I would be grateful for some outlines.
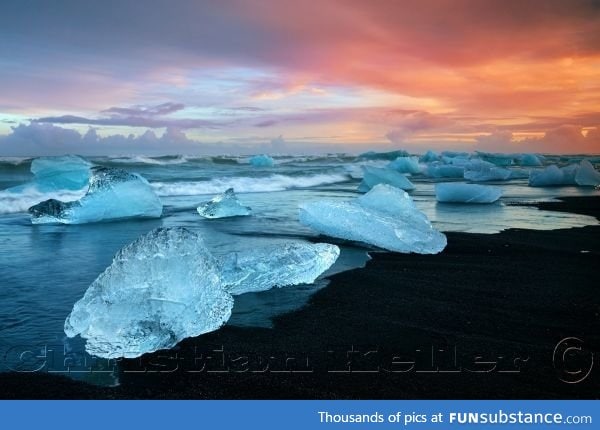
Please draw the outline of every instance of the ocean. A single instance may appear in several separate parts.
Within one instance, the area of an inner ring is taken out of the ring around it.
[[[81,362],[84,342],[78,338],[68,339],[63,330],[65,318],[92,282],[111,262],[114,255],[120,248],[156,227],[184,226],[201,234],[209,248],[218,255],[266,244],[293,241],[314,241],[318,234],[298,222],[298,207],[300,203],[324,199],[351,199],[361,194],[357,190],[364,165],[384,167],[390,160],[344,154],[331,154],[320,156],[274,156],[276,164],[272,167],[254,167],[246,156],[193,157],[180,155],[157,157],[137,156],[83,157],[95,165],[116,167],[140,174],[148,180],[164,205],[162,218],[76,225],[32,225],[27,208],[46,199],[73,200],[82,196],[85,190],[52,191],[45,193],[25,188],[19,192],[6,190],[32,180],[30,158],[0,158],[0,371],[44,371],[60,373],[104,385],[113,385],[119,383],[113,372],[89,372]],[[444,204],[436,202],[434,187],[436,182],[456,180],[433,179],[419,174],[409,177],[417,188],[409,193],[437,230],[492,234],[510,228],[549,230],[599,224],[595,217],[539,210],[534,207],[511,205],[515,203],[546,201],[561,196],[599,195],[593,187],[530,187],[523,171],[542,167],[509,166],[522,178],[485,183],[502,187],[503,195],[499,202],[487,205]],[[368,252],[382,252],[364,245],[320,238],[341,245],[340,259],[313,285],[304,285],[236,296],[233,314],[227,324],[252,327],[270,327],[274,316],[302,307],[314,292],[327,286],[327,275],[364,266],[369,259]],[[252,216],[209,220],[201,218],[196,211],[197,205],[232,187],[243,204],[252,208]],[[543,164],[566,165],[586,157],[581,156],[547,156]],[[67,372],[69,366],[82,371]]]

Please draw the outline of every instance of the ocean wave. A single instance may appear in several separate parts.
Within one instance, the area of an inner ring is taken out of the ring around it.
[[[105,163],[127,164],[134,165],[174,165],[187,163],[191,160],[186,156],[181,155],[175,156],[166,156],[154,157],[139,155],[133,155],[135,156],[112,157],[107,159]]]
[[[235,191],[241,193],[281,191],[296,188],[306,188],[323,185],[346,182],[351,179],[348,175],[340,173],[334,173],[332,174],[319,174],[307,176],[291,176],[276,174],[265,177],[232,177],[216,178],[208,181],[190,182],[175,182],[171,183],[159,182],[155,182],[151,184],[159,196],[173,196],[213,194],[222,192],[229,188],[234,188]]]
[[[70,201],[77,200],[84,196],[87,188],[75,191],[69,190],[62,190],[50,192],[41,192],[34,187],[29,187],[17,192],[8,191],[6,190],[0,191],[0,214],[16,213],[21,212],[26,212],[28,208],[43,201],[50,199],[55,199],[63,201]]]

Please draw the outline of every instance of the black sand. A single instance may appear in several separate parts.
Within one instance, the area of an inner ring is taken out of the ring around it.
[[[448,246],[443,253],[434,256],[375,253],[366,267],[332,276],[330,285],[316,293],[305,308],[278,318],[273,329],[225,327],[217,332],[182,342],[177,349],[121,362],[118,388],[99,387],[44,373],[23,374],[11,373],[0,374],[0,398],[109,398],[316,399],[358,398],[362,399],[523,398],[600,398],[600,226],[550,231],[510,230],[494,235],[448,233]],[[541,204],[544,209],[569,211],[600,216],[600,197],[566,198],[561,203]]]

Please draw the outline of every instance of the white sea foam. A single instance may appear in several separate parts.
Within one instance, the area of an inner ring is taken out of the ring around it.
[[[28,187],[19,192],[13,192],[4,190],[0,192],[0,214],[26,212],[28,208],[41,202],[50,199],[54,199],[66,202],[69,201],[77,200],[84,196],[87,188],[75,191],[71,190],[61,190],[49,192],[41,192],[34,187]]]
[[[305,188],[344,182],[350,180],[349,175],[337,173],[338,174],[319,174],[307,176],[291,176],[276,174],[265,177],[230,177],[216,178],[208,181],[186,182],[175,182],[171,183],[163,182],[154,182],[152,185],[159,196],[170,196],[199,195],[221,193],[230,188],[234,188],[236,192],[240,193],[281,191],[296,188]]]

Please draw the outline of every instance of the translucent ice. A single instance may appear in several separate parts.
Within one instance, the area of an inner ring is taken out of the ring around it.
[[[553,186],[576,185],[575,178],[577,173],[578,167],[577,165],[571,165],[561,168],[556,165],[551,165],[541,170],[531,170],[529,178],[529,185],[536,187]]]
[[[596,171],[591,163],[587,160],[582,160],[578,169],[575,176],[575,181],[578,185],[583,186],[596,186],[600,185],[600,172]]]
[[[200,236],[184,228],[157,228],[118,251],[112,263],[90,286],[82,298],[74,306],[65,323],[65,333],[70,337],[80,335],[87,340],[86,349],[92,355],[109,358],[126,357],[137,357],[145,353],[172,347],[184,338],[216,330],[229,319],[234,301],[220,281],[217,262],[204,245]]]
[[[436,198],[438,202],[471,203],[492,203],[498,200],[502,196],[502,191],[500,187],[480,185],[476,184],[454,183],[437,183],[435,187]]]
[[[409,195],[404,191],[386,184],[379,184],[366,194],[350,201],[320,201],[307,203],[300,205],[300,222],[323,234],[348,240],[363,242],[396,252],[431,254],[441,252],[447,244],[445,235],[434,229],[424,213],[418,210]]]
[[[74,155],[66,155],[57,157],[41,157],[33,160],[30,169],[35,177],[35,184],[40,191],[61,190],[77,190],[83,188],[89,181],[91,164],[82,158]]]
[[[539,157],[534,154],[522,154],[519,158],[519,164],[523,166],[541,166],[542,162],[539,158]]]
[[[275,164],[275,160],[271,157],[270,156],[265,154],[260,154],[262,155],[256,155],[250,158],[249,162],[252,166],[257,167],[273,167]]]
[[[88,191],[80,200],[67,202],[51,199],[40,203],[29,208],[32,224],[38,224],[51,223],[78,224],[138,217],[147,218],[157,218],[161,216],[162,210],[162,204],[148,182],[142,177],[136,174],[132,174],[120,169],[98,167],[94,167],[90,178]]]
[[[470,181],[478,182],[499,180],[501,181],[510,179],[511,174],[510,170],[504,168],[498,167],[492,163],[480,160],[471,160],[465,167],[464,174],[464,178]]]
[[[406,177],[397,171],[386,168],[380,168],[369,166],[363,166],[364,174],[363,179],[359,186],[358,190],[365,193],[378,184],[388,184],[404,190],[413,190],[415,187]]]
[[[336,261],[340,252],[337,246],[324,243],[313,244],[307,243],[288,243],[256,248],[251,251],[232,253],[222,259],[221,272],[223,282],[230,294],[237,295],[249,292],[256,292],[289,285],[310,284]]]
[[[395,151],[381,152],[369,151],[359,155],[358,158],[362,159],[371,160],[393,160],[399,157],[408,157],[409,155],[407,151],[401,150],[393,150]]]
[[[425,163],[429,163],[435,161],[439,161],[440,157],[436,152],[429,150],[426,153],[419,158],[419,161]]]
[[[444,164],[439,162],[433,162],[427,166],[426,175],[433,178],[463,178],[464,172],[464,167],[462,166]]]
[[[217,196],[211,200],[203,203],[198,206],[197,210],[200,215],[206,218],[218,218],[238,216],[246,216],[251,214],[251,208],[242,205],[235,194],[233,188],[229,188],[224,193]]]
[[[514,155],[510,154],[494,153],[489,153],[477,151],[478,156],[482,159],[495,165],[500,166],[509,166],[514,164]]]
[[[401,173],[417,174],[421,172],[421,169],[419,165],[418,159],[415,157],[398,157],[393,161],[389,163],[387,167],[391,169],[395,170]]]

